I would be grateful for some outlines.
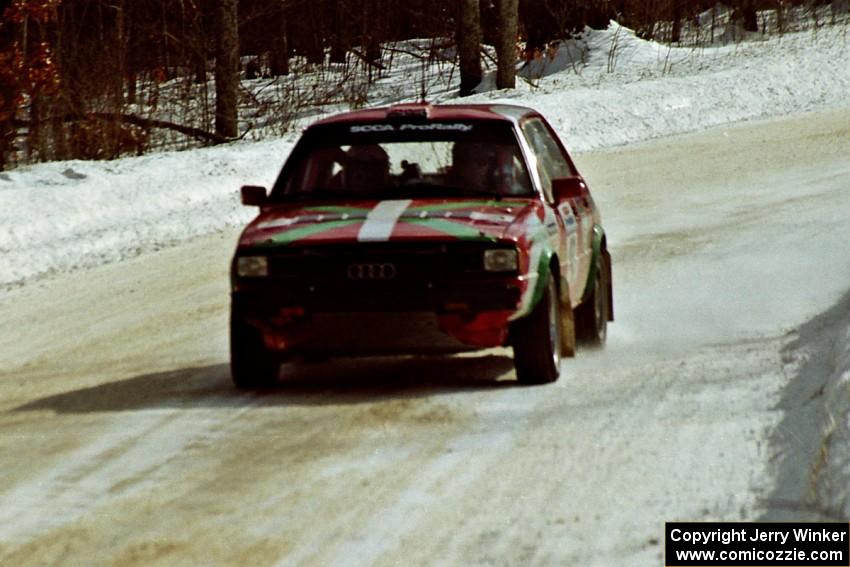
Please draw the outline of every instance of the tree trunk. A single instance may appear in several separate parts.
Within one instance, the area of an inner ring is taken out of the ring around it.
[[[673,43],[679,43],[681,39],[682,23],[682,4],[680,0],[673,0],[672,13],[672,28],[670,41]]]
[[[42,122],[43,113],[42,104],[42,96],[34,92],[30,99],[30,107],[29,111],[30,119],[30,125],[28,133],[27,148],[27,161],[31,162],[37,158],[43,160],[47,160],[43,151]]]
[[[325,27],[324,16],[318,2],[312,0],[309,4],[305,15],[309,18],[309,22],[305,22],[306,26],[305,45],[304,44],[306,62],[311,65],[323,65],[325,60],[324,57],[324,41]]]
[[[0,171],[4,171],[10,159],[9,155],[15,131],[13,126],[11,117],[6,118],[9,114],[8,109],[4,108],[0,108],[0,136]]]
[[[215,130],[216,134],[226,137],[237,137],[237,107],[239,76],[239,55],[237,9],[237,0],[217,0],[216,10],[217,40],[215,76],[216,100],[216,113]]]
[[[557,26],[551,25],[553,19],[549,7],[550,3],[537,0],[523,0],[519,8],[520,20],[519,24],[523,30],[526,42],[524,57],[527,61],[540,57],[545,51],[548,43],[557,31]]]
[[[460,96],[468,96],[473,94],[473,89],[481,82],[482,74],[480,52],[481,34],[479,0],[460,0],[460,14],[457,41],[459,53],[460,71]]]
[[[330,39],[331,48],[330,51],[330,63],[345,63],[347,50],[350,48],[349,33],[349,23],[346,19],[345,2],[342,0],[335,0],[333,7],[333,17],[332,15],[333,29]]]
[[[61,90],[53,99],[50,110],[50,130],[52,154],[51,159],[59,161],[69,158],[71,150],[69,146],[66,128],[62,117],[68,110],[72,82],[70,71],[69,53],[73,53],[73,36],[67,33],[71,29],[69,21],[73,19],[73,8],[69,7],[66,2],[58,6],[58,23],[55,33],[56,58],[60,72]]]
[[[745,0],[742,7],[743,25],[743,29],[748,32],[759,32],[756,6],[752,0]]]
[[[7,165],[11,161],[10,157],[11,149],[14,140],[15,130],[13,124],[17,109],[16,101],[18,88],[16,77],[7,73],[1,73],[0,78],[0,171],[4,171]],[[2,34],[4,30],[0,27],[0,54],[10,48],[12,39],[7,40]]]
[[[497,89],[515,88],[516,66],[516,46],[518,11],[518,0],[497,0],[499,19],[498,39],[496,47],[497,57]]]
[[[290,71],[289,60],[289,52],[287,22],[287,16],[285,8],[282,5],[275,16],[278,18],[278,33],[272,40],[272,46],[270,56],[270,72],[272,76],[283,76],[288,75]]]

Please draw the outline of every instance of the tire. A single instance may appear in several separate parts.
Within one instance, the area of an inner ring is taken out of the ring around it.
[[[279,362],[275,354],[266,348],[259,330],[241,320],[235,315],[231,313],[230,338],[230,359],[232,381],[238,389],[250,390],[263,389],[273,387],[277,382],[279,370]]]
[[[561,338],[560,307],[558,303],[558,293],[554,278],[550,277],[543,296],[530,314],[514,323],[511,329],[515,366],[518,381],[522,384],[532,385],[554,382],[559,378],[561,358]]]
[[[593,346],[602,346],[607,341],[607,325],[610,318],[610,262],[608,254],[603,253],[598,256],[596,274],[592,291],[585,302],[576,309],[576,327],[578,338],[582,343]]]

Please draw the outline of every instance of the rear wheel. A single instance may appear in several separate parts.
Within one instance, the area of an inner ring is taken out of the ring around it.
[[[235,315],[231,313],[230,343],[231,355],[231,376],[234,383],[239,389],[260,389],[272,387],[276,384],[279,371],[279,362],[275,354],[266,348],[259,330],[243,321]]]
[[[577,334],[581,341],[590,345],[600,346],[604,344],[607,338],[607,324],[609,320],[609,294],[610,266],[607,254],[600,254],[597,259],[596,276],[591,294],[584,303],[576,309]]]
[[[518,382],[525,384],[542,384],[556,381],[559,377],[561,360],[560,313],[557,289],[554,278],[550,278],[543,296],[530,314],[514,323],[511,329],[515,364]]]

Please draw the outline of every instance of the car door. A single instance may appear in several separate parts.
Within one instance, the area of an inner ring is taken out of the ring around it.
[[[573,295],[582,294],[587,278],[592,254],[593,218],[589,192],[571,199],[567,202],[558,204],[557,211],[564,224],[566,236],[566,249],[562,251],[562,258],[566,259],[568,280]],[[537,159],[537,170],[546,195],[552,195],[551,183],[553,179],[579,175],[562,146],[547,123],[541,117],[531,117],[522,122],[521,128]]]

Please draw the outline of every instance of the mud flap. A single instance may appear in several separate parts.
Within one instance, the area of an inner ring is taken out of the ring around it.
[[[569,290],[569,285],[566,279],[561,276],[559,289],[560,322],[561,353],[562,357],[567,358],[575,357],[576,349],[576,337],[574,313],[571,304]]]

